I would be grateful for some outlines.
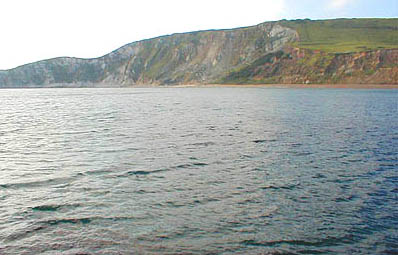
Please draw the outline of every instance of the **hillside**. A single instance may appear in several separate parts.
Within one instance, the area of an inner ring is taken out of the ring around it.
[[[398,19],[340,19],[319,21],[303,20],[269,22],[250,27],[225,30],[202,31],[164,36],[132,43],[124,46],[105,56],[93,59],[61,58],[40,61],[8,70],[0,71],[0,87],[95,86],[117,86],[220,83],[242,84],[259,83],[361,83],[398,84]]]
[[[292,44],[296,47],[333,53],[356,52],[374,50],[398,48],[398,19],[340,19],[336,20],[326,20],[312,21],[308,20],[282,21],[279,23],[284,26],[289,27],[295,30],[299,33],[300,40]]]
[[[218,82],[223,83],[241,84],[250,83],[325,83],[358,84],[363,83],[398,84],[398,19],[339,19],[337,20],[326,20],[314,21],[308,20],[280,21],[279,24],[297,31],[299,39],[285,46],[283,50],[265,56],[248,65],[232,71],[226,76],[221,78]]]

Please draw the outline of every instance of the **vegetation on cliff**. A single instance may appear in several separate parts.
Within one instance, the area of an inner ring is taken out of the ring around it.
[[[398,19],[340,19],[315,21],[303,20],[268,22],[255,26],[235,29],[203,31],[171,35],[130,43],[102,57],[94,59],[60,58],[41,61],[9,70],[0,71],[0,87],[87,86],[120,86],[147,85],[228,83],[232,84],[263,83],[398,83]]]
[[[289,44],[281,51],[264,56],[246,66],[242,66],[237,70],[232,70],[217,82],[222,83],[240,84],[251,83],[321,83],[363,83],[398,84],[398,19],[346,19],[313,21],[307,20],[282,21],[277,22],[283,26],[291,28],[297,31],[299,39]]]

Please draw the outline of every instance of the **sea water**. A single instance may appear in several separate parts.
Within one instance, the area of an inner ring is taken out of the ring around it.
[[[0,90],[0,254],[373,254],[397,254],[398,247],[398,90],[303,89],[239,88],[128,88],[122,89],[26,89]]]

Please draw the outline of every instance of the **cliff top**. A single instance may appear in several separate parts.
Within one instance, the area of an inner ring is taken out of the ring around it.
[[[295,47],[334,53],[356,52],[383,49],[398,48],[398,19],[378,19],[374,18],[370,19],[364,19],[344,19],[322,20],[311,20],[307,19],[301,20],[293,20],[289,21],[285,20],[279,21],[281,25],[289,27],[295,30],[299,33],[300,40],[291,45]]]

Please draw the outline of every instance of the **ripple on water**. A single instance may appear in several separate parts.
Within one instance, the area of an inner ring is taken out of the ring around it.
[[[340,244],[350,244],[354,242],[356,240],[354,240],[352,235],[346,235],[348,236],[338,237],[329,237],[313,241],[301,240],[279,240],[263,241],[251,239],[246,240],[242,241],[242,244],[250,246],[261,246],[268,247],[281,246],[285,244],[287,245],[296,246],[320,247],[325,247],[332,246]]]
[[[60,177],[58,178],[53,178],[37,181],[30,181],[24,182],[10,183],[0,184],[0,188],[1,187],[5,189],[13,189],[32,188],[42,188],[40,187],[51,185],[51,186],[55,185],[64,184],[68,184],[72,183],[75,179],[76,178],[66,177]]]
[[[228,88],[172,89],[147,88],[143,89],[78,89],[0,90],[0,241],[0,254],[282,254],[393,254],[398,252],[397,221],[397,146],[398,114],[396,104],[398,97],[397,91],[331,90],[288,90],[256,88]]]
[[[153,171],[149,170],[148,171],[140,170],[135,170],[129,171],[125,174],[128,175],[148,175],[156,173],[166,172],[170,170],[166,169],[159,169],[157,170],[151,170]]]
[[[34,211],[49,212],[53,212],[57,211],[61,209],[68,208],[76,208],[81,206],[81,204],[43,204],[45,205],[40,205],[32,207],[31,209]]]

